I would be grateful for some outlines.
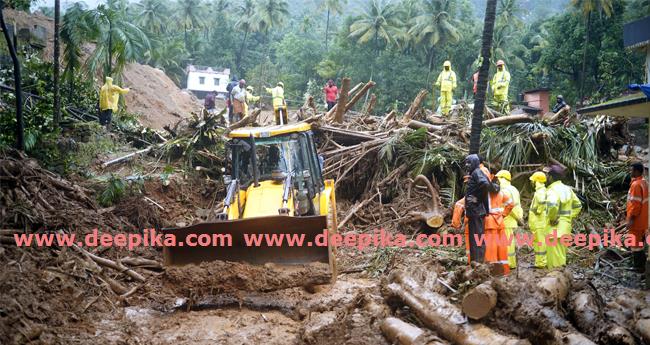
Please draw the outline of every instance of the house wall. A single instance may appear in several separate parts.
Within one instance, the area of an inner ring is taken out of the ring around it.
[[[528,106],[534,107],[542,109],[543,114],[549,112],[549,91],[535,91],[537,92],[525,93],[524,96],[524,101],[527,102]]]
[[[202,94],[211,91],[216,91],[221,94],[226,94],[226,87],[229,82],[229,74],[211,72],[195,71],[189,71],[187,79],[187,89],[191,91],[198,91]]]

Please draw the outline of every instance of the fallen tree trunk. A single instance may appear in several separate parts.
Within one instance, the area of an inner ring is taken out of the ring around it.
[[[496,305],[497,301],[497,294],[489,282],[484,282],[467,293],[464,297],[462,303],[462,310],[470,319],[479,320],[489,314]]]
[[[413,129],[426,128],[428,132],[435,132],[439,131],[444,130],[446,126],[440,125],[434,125],[414,120],[411,120],[406,123],[408,127]]]
[[[341,91],[339,95],[339,99],[336,106],[335,119],[336,123],[343,123],[343,118],[345,113],[348,97],[348,92],[350,85],[350,78],[343,78],[342,84]]]
[[[350,110],[358,101],[361,98],[373,87],[375,86],[375,82],[371,81],[369,81],[369,82],[365,84],[361,90],[355,94],[354,95],[350,101],[346,103],[346,104],[344,112],[346,112]]]
[[[503,125],[509,125],[517,123],[530,123],[535,121],[535,118],[525,114],[520,115],[511,115],[499,117],[483,121],[483,126],[487,127]]]
[[[161,146],[163,144],[159,144],[155,145],[152,145],[148,147],[131,153],[124,156],[113,159],[103,163],[101,167],[107,167],[114,164],[127,161],[139,155],[144,154],[150,151],[155,147],[157,146]]]
[[[251,114],[245,117],[244,118],[228,127],[228,131],[232,131],[232,130],[248,126],[254,124],[257,120],[258,117],[261,112],[261,109],[257,108],[256,108]]]
[[[428,178],[423,175],[418,175],[413,181],[409,187],[407,199],[410,199],[412,188],[419,182],[423,182],[427,187],[432,197],[431,200],[431,204],[425,212],[411,212],[412,216],[425,221],[428,226],[432,228],[439,228],[444,222],[444,213],[439,209],[443,208],[440,204],[439,194],[428,179]]]
[[[544,304],[561,304],[566,298],[568,294],[570,286],[570,279],[564,271],[553,271],[543,277],[537,285],[538,291],[541,293]]]
[[[440,340],[428,339],[425,331],[416,326],[393,317],[388,317],[381,322],[380,327],[383,333],[393,344],[408,345],[445,345],[449,343]]]
[[[595,291],[588,286],[581,290],[571,294],[569,301],[570,316],[577,329],[594,339],[597,339],[599,343],[606,344],[610,344],[631,345],[635,344],[634,338],[630,332],[606,317],[603,311],[603,303],[596,295]]]
[[[515,345],[531,344],[527,341],[500,334],[482,324],[468,324],[459,309],[448,301],[444,296],[424,289],[414,280],[400,272],[396,272],[391,275],[391,282],[387,287],[388,292],[393,296],[398,298],[405,304],[410,307],[422,322],[441,336],[454,344],[461,345]]]
[[[377,97],[374,93],[370,95],[370,99],[367,107],[364,113],[365,113],[365,116],[373,115],[372,114],[375,105],[376,103]]]
[[[422,89],[415,98],[406,112],[404,113],[403,122],[407,123],[412,120],[412,118],[416,115],[420,108],[421,104],[424,100],[426,97],[429,91]]]

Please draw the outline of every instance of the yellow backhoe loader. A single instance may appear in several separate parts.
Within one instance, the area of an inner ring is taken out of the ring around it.
[[[198,224],[183,228],[163,229],[163,232],[174,234],[177,242],[185,242],[191,234],[195,241],[200,236],[214,238],[230,238],[231,246],[185,246],[163,247],[165,265],[181,265],[216,260],[246,262],[252,264],[276,264],[299,265],[318,263],[329,265],[332,281],[336,279],[335,250],[331,245],[331,237],[337,230],[334,181],[323,179],[323,158],[318,155],[311,126],[308,122],[295,124],[235,129],[229,133],[228,150],[231,156],[230,175],[225,176],[227,191],[222,210],[218,210],[217,221]],[[261,234],[265,236],[284,234],[285,238],[281,246],[246,246],[244,234]],[[305,234],[302,246],[287,244],[286,236]],[[323,245],[325,238],[324,233],[328,234],[327,245]]]

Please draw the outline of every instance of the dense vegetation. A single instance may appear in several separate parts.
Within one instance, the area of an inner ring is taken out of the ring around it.
[[[470,75],[476,70],[485,0],[372,0],[348,3],[343,0],[327,0],[292,2],[281,0],[178,0],[145,0],[129,3],[123,0],[114,0],[90,10],[78,2],[68,8],[64,17],[63,40],[67,47],[64,57],[67,76],[80,66],[80,47],[85,42],[96,42],[98,46],[87,65],[89,71],[119,72],[126,62],[136,60],[162,69],[182,86],[187,63],[231,68],[237,76],[251,80],[256,87],[280,79],[285,82],[290,99],[299,102],[310,84],[313,94],[326,79],[349,76],[356,80],[376,80],[380,106],[384,109],[410,101],[420,88],[430,88],[444,60],[451,60],[460,82],[455,98],[471,97]],[[650,13],[650,3],[646,0],[556,0],[543,2],[526,0],[499,0],[492,64],[498,59],[505,60],[513,76],[511,99],[527,88],[550,87],[573,102],[577,101],[583,80],[585,97],[594,101],[621,93],[627,83],[642,81],[643,61],[640,52],[623,50],[622,27],[624,23]],[[113,67],[107,64],[109,53],[114,60]]]

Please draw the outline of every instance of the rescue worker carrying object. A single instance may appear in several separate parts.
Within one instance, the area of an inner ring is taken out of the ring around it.
[[[633,236],[635,245],[630,248],[633,254],[633,264],[635,272],[643,273],[645,270],[646,258],[646,254],[644,250],[644,246],[645,238],[648,227],[648,185],[643,176],[644,168],[642,163],[633,163],[630,168],[632,180],[630,186],[627,198],[627,210],[626,215],[627,227],[629,234]]]
[[[547,192],[545,184],[547,180],[546,175],[542,172],[536,172],[531,175],[529,179],[534,186],[535,191],[529,210],[528,225],[534,237],[533,247],[535,255],[535,262],[534,264],[536,268],[546,268],[547,264],[546,240],[547,232],[547,222],[546,217],[547,209],[546,194]]]
[[[110,77],[105,77],[105,84],[100,88],[99,97],[99,103],[100,109],[99,120],[100,124],[105,126],[109,131],[111,125],[113,113],[118,111],[119,94],[127,94],[130,90],[129,88],[122,88],[113,84],[113,79]]]
[[[453,92],[457,86],[457,80],[455,72],[451,69],[451,65],[450,61],[445,61],[443,65],[443,71],[439,75],[435,84],[435,86],[440,87],[440,104],[442,115],[447,116],[451,109],[453,98]]]
[[[565,177],[565,168],[558,165],[553,165],[547,169],[549,186],[547,188],[546,198],[547,204],[547,234],[552,235],[555,230],[558,236],[547,244],[547,267],[550,269],[565,266],[567,248],[560,241],[561,236],[566,235],[570,235],[572,231],[572,222],[581,211],[582,205],[580,201],[570,187],[562,183],[561,179]]]
[[[278,82],[276,88],[265,88],[267,92],[272,95],[272,101],[275,117],[276,125],[284,124],[288,124],[288,116],[286,103],[284,97],[284,86],[283,82]]]
[[[249,114],[249,104],[252,104],[260,100],[260,96],[254,96],[253,92],[254,90],[252,86],[248,86],[247,88],[246,86],[246,101],[244,107],[244,117],[248,116]]]
[[[243,79],[241,79],[238,84],[238,85],[233,88],[231,92],[233,110],[229,125],[231,125],[241,120],[245,114],[246,108],[246,96],[247,98],[246,89],[246,81]]]
[[[491,82],[491,86],[493,97],[493,107],[497,110],[503,114],[509,114],[510,110],[508,99],[509,84],[511,79],[510,73],[506,69],[505,64],[503,60],[497,60],[497,71],[493,77]]]
[[[514,237],[519,227],[524,225],[523,210],[520,203],[520,194],[517,188],[511,184],[511,173],[506,170],[501,170],[495,175],[498,179],[501,191],[508,196],[513,203],[513,210],[504,218],[505,232],[506,239],[512,239],[507,251],[509,268],[517,268],[516,251],[516,241]]]

